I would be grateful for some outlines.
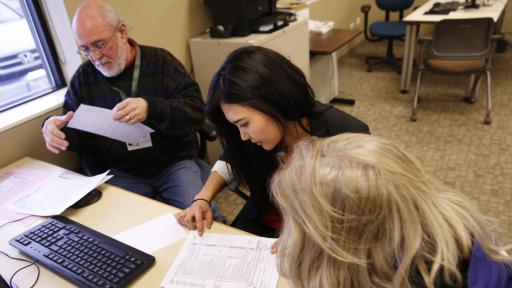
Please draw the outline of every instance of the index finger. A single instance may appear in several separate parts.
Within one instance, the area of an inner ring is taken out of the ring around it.
[[[196,209],[195,213],[195,217],[197,229],[199,236],[202,236],[204,233],[204,223],[203,214],[201,210],[200,209]]]
[[[127,102],[125,102],[129,99],[126,99],[114,106],[113,111],[116,111],[117,112],[125,108],[126,108],[127,104]]]
[[[209,230],[210,229],[213,223],[213,214],[211,209],[208,209],[206,212],[205,218],[206,226]]]
[[[59,129],[55,127],[51,127],[50,129],[49,127],[49,131],[51,135],[59,139],[66,139],[66,136],[64,132],[63,132]]]

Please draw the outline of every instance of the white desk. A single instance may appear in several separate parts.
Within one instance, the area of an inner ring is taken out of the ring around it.
[[[403,93],[407,93],[409,89],[412,75],[413,63],[417,32],[420,24],[434,24],[444,19],[464,19],[490,17],[494,19],[495,22],[498,22],[507,4],[508,0],[490,0],[490,6],[485,6],[481,4],[479,9],[460,9],[456,11],[453,11],[446,15],[425,15],[424,13],[431,9],[435,2],[448,2],[441,0],[430,0],[407,16],[403,20],[406,25],[405,47],[402,67],[400,91]]]
[[[96,203],[80,209],[67,209],[62,215],[107,235],[113,236],[155,218],[170,212],[175,213],[178,209],[162,203],[110,185],[104,184],[99,188],[103,193],[102,198]],[[179,251],[184,242],[183,240],[158,250],[151,254],[156,257],[156,262],[152,267],[131,283],[130,287],[160,287],[161,282]],[[75,287],[74,285],[40,265],[41,269],[41,275],[35,287]],[[4,255],[0,255],[0,271],[4,278],[11,275],[18,269],[27,264],[8,259]],[[33,283],[36,274],[35,269],[27,269],[15,278],[20,287],[27,287]],[[216,222],[209,231],[216,233],[239,234],[249,234],[240,230]],[[17,167],[42,167],[39,163],[28,158],[23,159],[1,169],[0,172]],[[2,233],[9,225],[0,229],[0,247],[5,247],[9,237]],[[286,282],[280,278],[277,288],[287,287]]]
[[[327,103],[331,102],[351,105],[355,105],[355,100],[351,99],[338,98],[339,88],[338,60],[335,52],[349,43],[362,33],[362,30],[337,29],[333,29],[328,32],[323,34],[319,33],[312,33],[310,36],[310,53],[312,57],[310,60],[310,83],[315,93],[315,99],[323,103]]]

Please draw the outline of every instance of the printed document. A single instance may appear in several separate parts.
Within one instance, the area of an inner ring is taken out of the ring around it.
[[[122,122],[114,120],[114,111],[107,109],[83,104],[82,103],[74,113],[72,118],[68,123],[68,127],[77,129],[107,137],[124,142],[131,143],[133,144],[138,142],[148,136],[154,130],[145,125],[138,123],[132,125]]]
[[[19,213],[42,216],[46,216],[57,215],[61,213],[67,208],[72,205],[96,187],[102,184],[112,177],[107,175],[108,171],[93,177],[88,177],[60,168],[55,168],[57,173],[47,178],[38,185],[24,191],[19,195],[7,203],[7,207]]]
[[[52,170],[24,168],[18,168],[0,172],[0,199],[3,199],[0,203],[0,225],[7,222],[24,217],[26,215],[12,211],[6,204],[17,198],[26,191],[33,189],[44,182],[48,178],[56,175],[56,171]],[[22,221],[25,226],[29,225],[35,221],[38,217],[31,217]]]
[[[249,236],[244,236],[221,234],[206,234],[202,237],[198,236],[197,232],[190,232],[181,250],[161,284],[162,288],[190,288],[194,287],[215,288],[267,288],[276,287],[279,277],[276,265],[276,256],[270,253],[272,245],[277,239]]]

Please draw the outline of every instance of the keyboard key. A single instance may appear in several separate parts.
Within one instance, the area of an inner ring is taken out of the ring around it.
[[[25,246],[29,245],[31,242],[31,241],[23,237],[17,237],[15,241]]]

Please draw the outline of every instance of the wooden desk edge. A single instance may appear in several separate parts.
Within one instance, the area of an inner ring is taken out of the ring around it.
[[[335,28],[331,30],[326,33],[310,33],[310,52],[314,54],[330,54],[334,52],[342,47],[346,45],[358,36],[364,32],[362,30],[340,29]]]

